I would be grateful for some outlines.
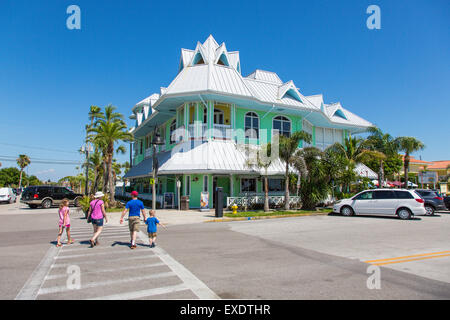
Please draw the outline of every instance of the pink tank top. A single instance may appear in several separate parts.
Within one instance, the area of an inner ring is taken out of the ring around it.
[[[64,225],[64,214],[67,213],[66,221],[65,225],[70,225],[70,219],[69,212],[69,208],[65,206],[66,207],[62,207],[64,208],[59,209],[59,224],[60,226]]]
[[[91,212],[91,218],[94,219],[102,219],[103,217],[103,213],[101,207],[104,202],[101,200],[94,200],[90,202]]]

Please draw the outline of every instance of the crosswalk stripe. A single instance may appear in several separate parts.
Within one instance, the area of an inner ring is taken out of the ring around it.
[[[81,290],[101,286],[105,286],[124,283],[153,279],[168,277],[174,277],[177,275],[172,272],[163,272],[165,273],[160,273],[143,276],[137,277],[132,277],[120,279],[95,282],[88,283],[81,286],[79,290]],[[66,286],[54,286],[56,287],[40,288],[38,295],[44,295],[54,293],[59,293],[68,291],[72,291],[75,289],[70,289]]]
[[[143,259],[160,258],[156,255],[145,255],[141,256],[131,257],[126,257],[114,259],[110,259],[104,262],[110,262],[114,261],[115,262],[120,261],[139,260]],[[98,261],[78,261],[75,263],[68,263],[56,264],[56,263],[51,266],[51,268],[58,268],[67,267],[76,264],[76,265],[87,264],[97,264],[100,262]]]
[[[106,255],[104,254],[110,255],[114,255],[119,254],[123,255],[124,253],[124,251],[115,251],[111,252],[93,252],[84,254],[68,255],[59,255],[53,258],[56,260],[65,259],[69,259],[83,257],[93,257],[101,255]],[[94,248],[93,251],[96,251]],[[128,253],[131,254],[133,253]]]
[[[170,293],[189,290],[189,288],[184,284],[175,285],[145,290],[137,291],[112,295],[94,298],[89,300],[126,300],[137,299],[157,295]]]
[[[82,272],[82,276],[88,274],[92,274],[103,273],[119,271],[129,270],[136,269],[150,268],[154,267],[165,266],[165,264],[161,262],[157,262],[159,263],[145,264],[134,266],[128,266],[116,268],[105,269],[101,269],[94,271],[84,271]],[[67,278],[69,274],[65,273],[62,273],[64,274],[48,275],[45,279],[45,280],[49,280],[61,278]]]

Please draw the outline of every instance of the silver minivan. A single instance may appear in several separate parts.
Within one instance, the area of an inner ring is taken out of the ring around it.
[[[424,198],[423,200],[417,193],[410,190],[404,189],[375,189],[373,190],[365,190],[348,199],[344,199],[337,202],[333,205],[333,212],[341,214],[345,216],[349,216],[357,214],[382,215],[396,215],[402,219],[409,219],[413,216],[422,215],[426,214]]]

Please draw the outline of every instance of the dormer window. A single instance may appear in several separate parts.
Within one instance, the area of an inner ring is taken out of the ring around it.
[[[218,61],[217,60],[217,64],[227,66],[229,66],[229,63],[227,57],[225,53],[222,53]]]

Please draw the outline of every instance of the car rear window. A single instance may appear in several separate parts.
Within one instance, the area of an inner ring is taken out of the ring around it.
[[[36,189],[36,187],[28,187],[22,192],[25,194],[31,193],[35,193]]]
[[[419,190],[421,191],[416,191],[423,197],[435,197],[436,195],[436,193],[432,191],[425,191]]]
[[[414,199],[414,197],[410,192],[406,191],[394,191],[396,196],[397,196],[398,199]]]

